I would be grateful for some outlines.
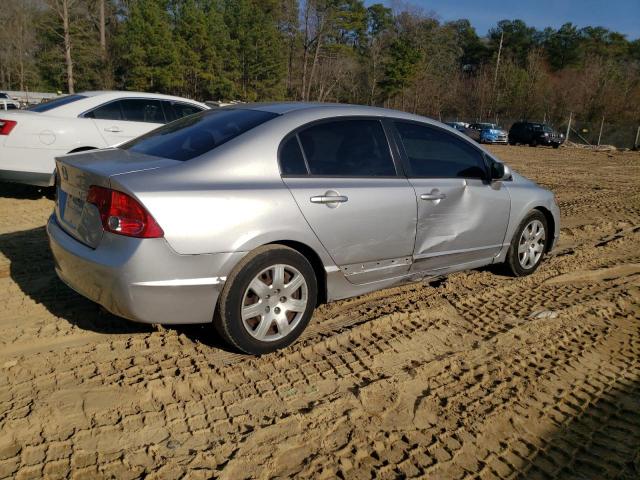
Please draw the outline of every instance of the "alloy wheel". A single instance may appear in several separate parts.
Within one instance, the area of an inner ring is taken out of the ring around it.
[[[243,326],[251,336],[260,341],[274,341],[282,339],[291,333],[298,325],[302,319],[308,303],[308,287],[305,279],[301,272],[294,267],[284,264],[277,264],[266,268],[256,275],[246,289],[242,299],[241,315]]]
[[[521,235],[518,246],[518,257],[521,267],[528,270],[534,267],[540,260],[545,248],[546,236],[544,226],[540,220],[535,219],[528,223],[524,229]]]

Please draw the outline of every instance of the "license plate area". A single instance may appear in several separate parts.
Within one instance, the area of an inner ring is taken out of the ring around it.
[[[63,220],[71,226],[76,227],[80,222],[82,216],[82,212],[84,207],[84,200],[71,195],[67,194],[63,213]]]

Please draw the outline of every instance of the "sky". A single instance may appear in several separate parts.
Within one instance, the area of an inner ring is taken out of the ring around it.
[[[501,19],[523,19],[528,25],[541,29],[550,26],[556,28],[567,22],[571,22],[579,27],[590,26],[601,26],[627,35],[628,40],[640,39],[640,0],[496,0],[385,0],[381,3],[391,6],[414,5],[421,8],[425,13],[434,12],[440,20],[445,21],[468,18],[478,34],[482,36]],[[368,0],[367,4],[380,2],[380,0]]]

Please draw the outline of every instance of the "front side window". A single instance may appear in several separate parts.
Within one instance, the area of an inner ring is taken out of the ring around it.
[[[251,129],[278,116],[274,113],[247,109],[220,109],[218,110],[208,110],[188,116],[152,131],[120,146],[122,149],[149,155],[182,161],[186,161],[201,155],[241,135]]]
[[[307,162],[311,175],[324,176],[347,176],[366,177],[395,176],[396,172],[384,130],[380,121],[368,120],[340,120],[322,123],[303,130],[298,134]]]
[[[136,122],[151,123],[156,123],[158,124],[165,123],[165,120],[160,100],[146,99],[124,99],[120,101],[122,110],[123,120]]]
[[[89,118],[105,120],[122,120],[123,118],[121,106],[121,101],[115,101],[100,106],[91,111],[84,114],[84,118]]]
[[[411,123],[395,122],[396,127],[409,164],[409,175],[414,177],[435,178],[484,178],[485,174],[483,158],[481,152],[463,140],[443,130],[433,127]]]

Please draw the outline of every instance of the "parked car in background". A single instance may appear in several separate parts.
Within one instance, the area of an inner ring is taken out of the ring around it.
[[[554,148],[558,148],[564,141],[564,135],[555,131],[549,126],[543,123],[525,122],[516,122],[511,127],[509,131],[509,144],[513,145],[520,144],[526,144],[535,147],[538,145],[552,146]]]
[[[479,143],[488,143],[495,144],[493,143],[506,144],[508,140],[508,133],[496,124],[490,123],[471,123],[464,133]]]
[[[328,104],[280,103],[238,105],[194,114],[114,148],[58,157],[58,198],[47,228],[58,276],[72,288],[117,315],[137,321],[155,323],[213,323],[220,336],[243,352],[260,355],[290,344],[302,333],[319,303],[355,296],[390,286],[501,262],[516,276],[532,274],[559,237],[559,211],[553,194],[514,172],[468,138],[435,121],[407,113],[371,107]]]
[[[0,110],[15,110],[20,108],[20,103],[13,99],[6,93],[0,91]]]
[[[446,126],[447,125],[455,129],[464,133],[466,128],[470,125],[468,123],[455,121],[456,122],[446,122]]]
[[[204,104],[180,97],[134,92],[110,91],[94,91],[60,97],[24,110],[12,112],[0,112],[0,180],[44,186],[52,185],[54,179],[55,157],[59,155],[112,146],[119,144],[148,132],[164,124],[209,108]]]

